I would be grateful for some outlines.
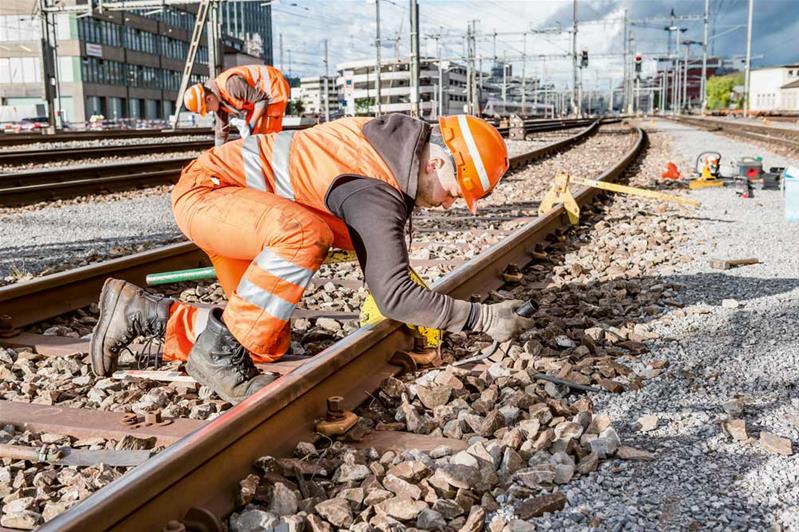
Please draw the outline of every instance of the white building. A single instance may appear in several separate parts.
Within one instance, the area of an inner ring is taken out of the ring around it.
[[[292,99],[299,99],[303,104],[304,109],[303,115],[317,115],[321,117],[325,115],[325,105],[324,92],[325,76],[313,76],[300,78],[300,86],[296,91],[292,88]],[[327,84],[329,107],[331,116],[337,116],[340,112],[340,108],[338,90],[336,84],[336,79],[332,76],[328,76]]]
[[[464,112],[466,101],[466,67],[449,61],[441,61],[441,83],[437,61],[424,57],[421,61],[419,94],[421,115],[425,118],[434,118],[440,114],[455,114]],[[336,82],[344,113],[350,116],[375,114],[377,110],[376,99],[377,95],[376,66],[374,59],[337,64],[338,77]],[[380,109],[381,113],[399,112],[411,113],[411,76],[409,60],[389,58],[381,61],[381,87]]]
[[[752,70],[750,74],[750,109],[754,112],[770,113],[783,112],[795,113],[799,111],[799,64],[788,65]]]

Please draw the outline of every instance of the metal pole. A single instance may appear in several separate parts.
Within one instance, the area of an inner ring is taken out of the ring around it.
[[[683,108],[690,108],[690,104],[688,90],[688,80],[689,60],[690,44],[686,44],[684,64],[683,81]]]
[[[221,73],[223,57],[223,49],[221,39],[220,17],[219,15],[220,5],[218,0],[212,0],[209,6],[209,22],[206,30],[208,42],[209,72],[210,79],[214,79]]]
[[[324,39],[324,59],[325,73],[323,85],[324,93],[325,115],[325,121],[329,122],[330,117],[329,110],[329,101],[328,78],[328,39]]]
[[[709,0],[705,0],[704,9],[704,22],[703,51],[702,68],[700,93],[701,101],[701,112],[703,116],[706,112],[707,98],[706,92],[707,76],[707,53],[708,37],[709,15]]]
[[[440,49],[439,36],[436,36],[436,54],[438,69],[438,77],[439,81],[438,92],[438,103],[437,116],[443,116],[443,82],[444,84],[443,75],[443,69],[442,65]]]
[[[622,112],[627,112],[629,105],[628,93],[629,91],[629,51],[628,28],[628,18],[627,9],[624,12],[624,20],[623,37],[624,41],[623,46],[624,53],[623,84]]]
[[[284,64],[283,43],[283,37],[282,33],[283,32],[279,33],[279,54],[280,68],[281,72],[284,72]]]
[[[471,24],[470,21],[467,25],[466,46],[466,53],[467,57],[466,66],[467,70],[466,77],[466,97],[467,101],[466,106],[466,114],[473,114],[472,103],[472,90],[471,86],[472,80],[472,71],[473,67],[472,62],[471,39]]]
[[[375,37],[376,59],[376,116],[380,116],[382,114],[381,103],[381,84],[382,86],[381,77],[381,48],[380,25],[380,0],[375,0],[375,16],[376,28]]]
[[[506,56],[504,53],[503,58],[503,78],[501,91],[503,102],[503,111],[507,111],[507,68],[508,66],[506,60]]]
[[[44,97],[47,105],[48,121],[48,127],[47,132],[50,134],[54,133],[57,126],[57,122],[55,108],[55,83],[56,79],[54,70],[53,49],[51,38],[49,19],[51,15],[47,11],[46,0],[40,0],[41,44],[41,60]]]
[[[749,100],[750,90],[751,58],[752,25],[753,17],[753,0],[749,0],[748,5],[747,39],[746,50],[745,82],[744,98],[744,116],[749,117],[750,104]]]
[[[411,115],[414,117],[420,117],[419,94],[420,73],[419,40],[419,9],[417,0],[410,0],[410,6],[411,26],[410,30],[411,66],[411,93],[410,97],[411,103]]]
[[[577,44],[577,0],[573,0],[573,17],[572,40],[572,83],[571,104],[575,116],[579,116],[579,110],[576,103],[577,97],[577,56],[576,52]]]
[[[521,97],[521,116],[527,116],[526,107],[526,31],[523,34],[523,43],[522,64]]]

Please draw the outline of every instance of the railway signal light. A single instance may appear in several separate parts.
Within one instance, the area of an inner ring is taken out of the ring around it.
[[[635,70],[636,74],[640,74],[641,72],[642,60],[642,56],[640,53],[636,53],[634,58]]]
[[[585,69],[588,65],[588,50],[584,49],[581,52],[581,56],[580,67]]]

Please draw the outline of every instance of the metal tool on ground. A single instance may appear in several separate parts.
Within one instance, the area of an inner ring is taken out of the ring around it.
[[[697,177],[689,183],[689,188],[694,189],[698,189],[724,186],[724,182],[721,177],[720,170],[721,156],[720,152],[710,151],[699,153],[695,162],[694,172]]]
[[[200,280],[209,280],[216,279],[217,275],[213,267],[207,267],[181,270],[153,273],[147,275],[145,279],[148,286],[153,286],[183,282],[188,282]],[[355,252],[336,249],[329,251],[324,264],[334,264],[358,261]]]
[[[544,197],[539,206],[539,215],[544,215],[549,212],[558,204],[562,204],[567,212],[571,224],[576,225],[579,221],[580,210],[570,190],[570,184],[573,183],[600,189],[664,201],[679,203],[697,208],[701,206],[701,202],[680,196],[672,195],[656,191],[590,179],[571,177],[568,173],[562,172],[556,177],[552,186]]]
[[[8,444],[0,444],[0,457],[35,462],[46,462],[60,465],[77,466],[93,466],[102,464],[113,467],[127,467],[136,466],[146,461],[150,456],[150,451],[144,450],[87,450],[64,447],[55,450]]]
[[[493,355],[499,348],[501,342],[493,341],[490,345],[480,351],[478,355],[457,361],[451,364],[453,366],[460,366],[469,364],[483,360]],[[530,299],[514,311],[519,315],[526,318],[532,317],[539,308],[539,306],[535,300]]]
[[[741,266],[759,264],[759,259],[755,258],[744,258],[742,259],[711,259],[710,264],[711,268],[723,270],[727,270],[733,268]]]

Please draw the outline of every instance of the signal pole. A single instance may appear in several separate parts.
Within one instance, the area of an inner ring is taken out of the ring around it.
[[[744,109],[744,116],[749,117],[750,101],[749,103],[750,89],[751,59],[752,22],[753,18],[753,0],[749,0],[748,5],[747,41],[746,48],[745,84]]]
[[[420,117],[420,111],[419,94],[420,72],[419,41],[419,9],[417,0],[410,0],[411,31],[410,36],[410,45],[411,49],[410,53],[411,69],[411,115],[414,117]]]
[[[707,77],[707,56],[708,36],[709,14],[709,0],[705,0],[704,7],[704,12],[703,23],[704,27],[703,46],[702,72],[701,77],[701,114],[705,116],[707,101],[706,89]]]
[[[329,108],[328,70],[328,39],[324,39],[324,60],[325,72],[323,86],[324,93],[325,113],[325,122],[329,122],[330,117]]]
[[[47,134],[54,134],[56,129],[60,124],[55,109],[56,93],[55,95],[56,83],[54,51],[51,28],[52,16],[46,9],[47,5],[45,0],[40,0],[39,4],[41,27],[41,46],[44,98],[47,104],[48,122]]]
[[[380,116],[382,114],[381,105],[381,51],[380,26],[380,0],[375,0],[375,10],[376,30],[375,37],[376,59],[376,116]]]
[[[579,110],[576,105],[577,93],[577,53],[576,49],[577,37],[577,0],[573,0],[573,17],[572,40],[572,84],[571,103],[572,109],[576,116],[579,116]]]

